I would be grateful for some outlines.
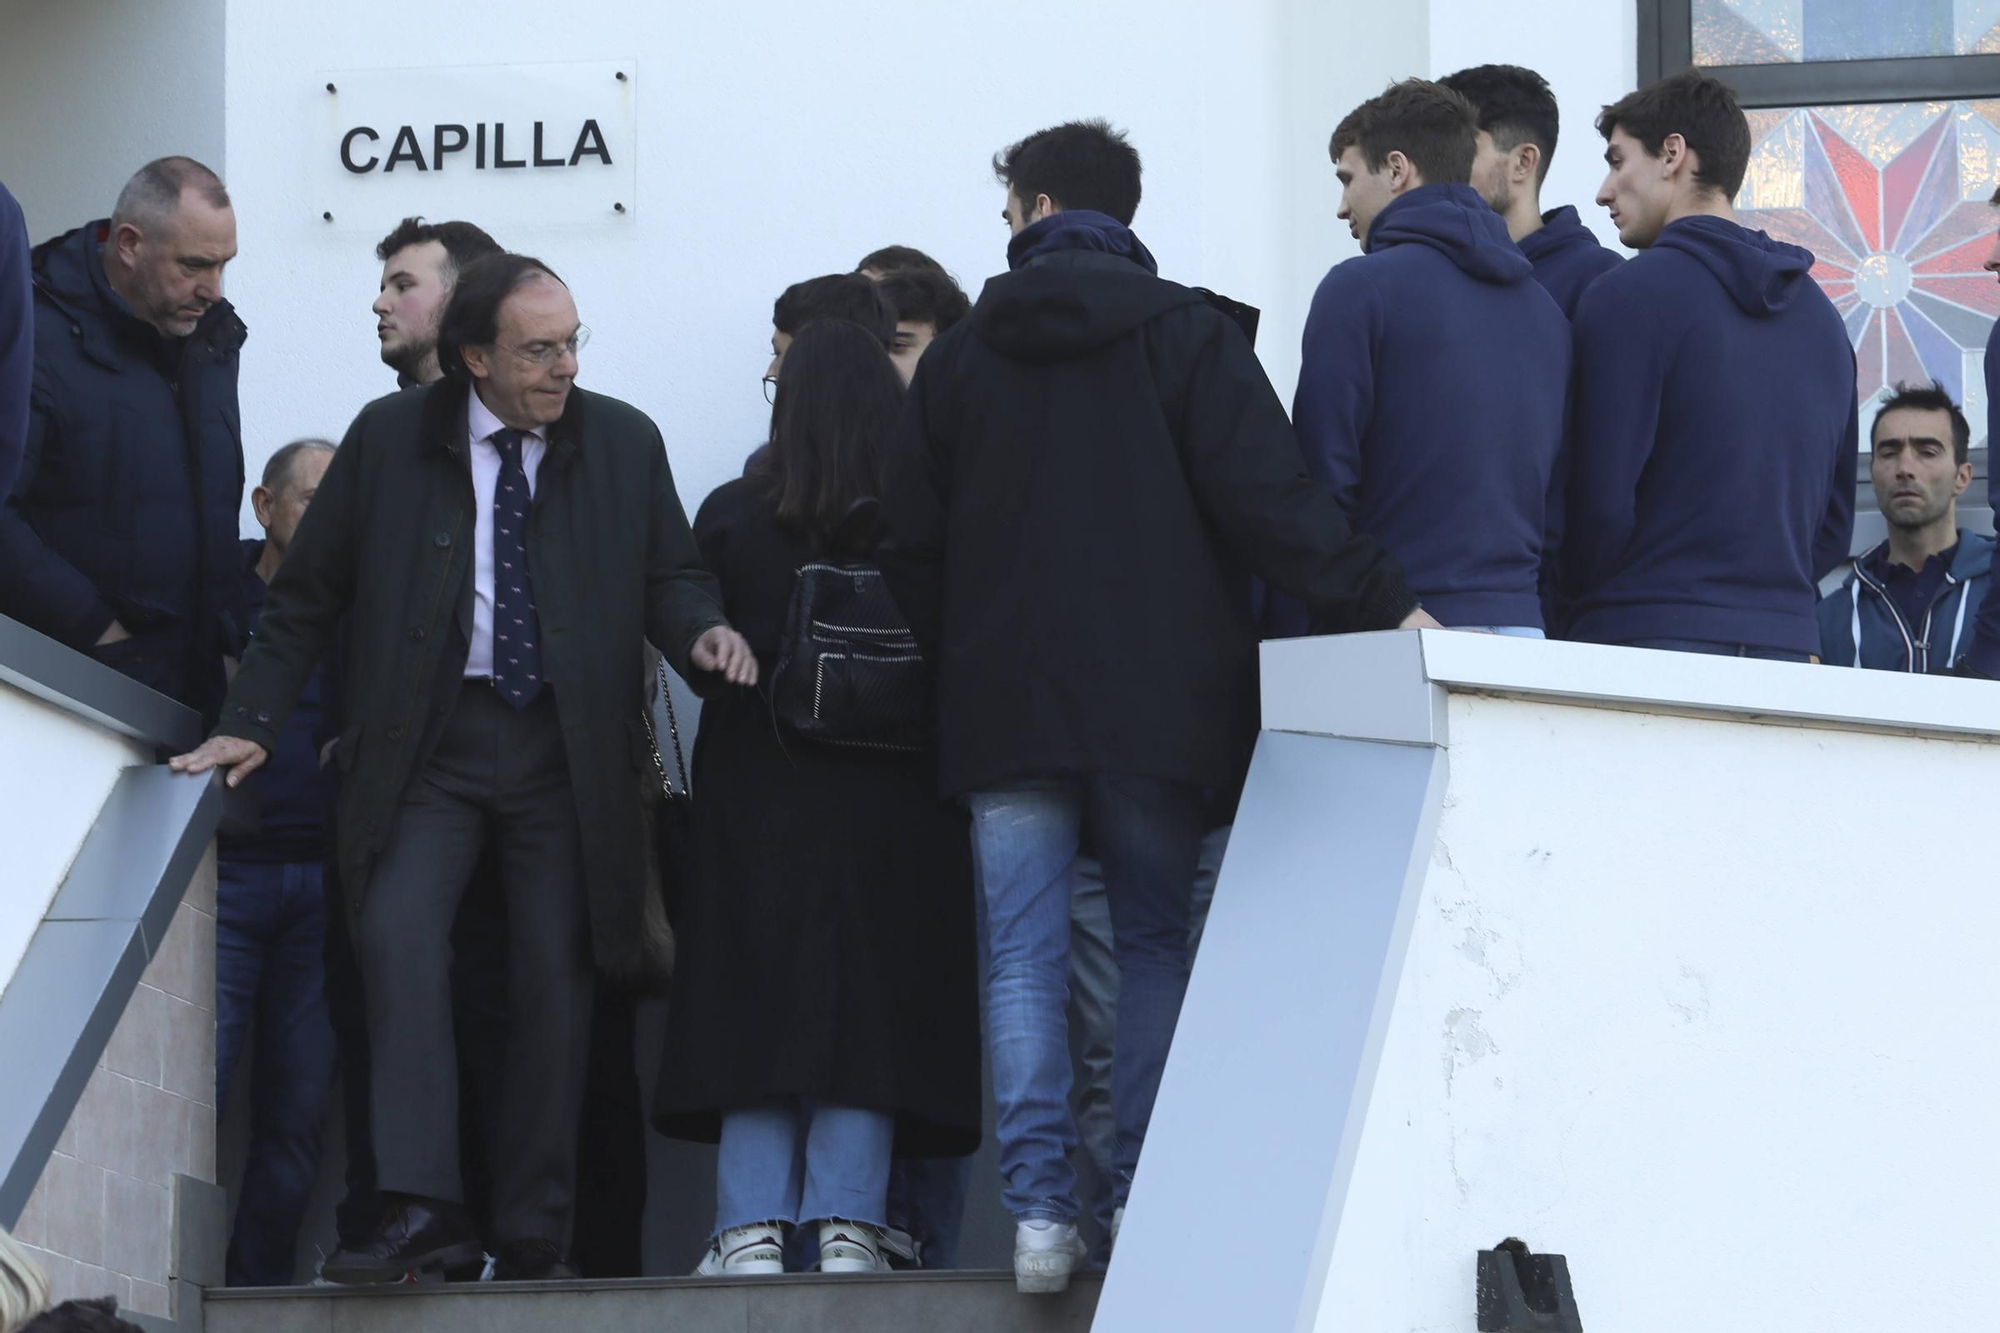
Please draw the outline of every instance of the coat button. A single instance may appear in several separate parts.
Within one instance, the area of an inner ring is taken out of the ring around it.
[[[392,724],[387,730],[387,735],[389,739],[394,740],[400,739],[403,733],[403,728],[401,724]]]
[[[268,723],[270,720],[270,715],[267,711],[259,710],[256,715],[256,718],[259,723]]]
[[[434,545],[440,549],[449,547],[451,540],[449,532],[439,531],[434,538]]]
[[[422,627],[414,627],[409,632],[409,638],[413,641],[421,641],[425,638],[426,630]]]
[[[243,706],[237,706],[234,711],[235,715],[239,718],[244,718],[249,715],[249,711],[247,707]]]

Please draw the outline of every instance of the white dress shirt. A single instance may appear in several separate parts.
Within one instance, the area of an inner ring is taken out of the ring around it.
[[[507,427],[484,405],[475,388],[468,396],[469,457],[475,500],[474,563],[474,589],[471,642],[464,673],[468,678],[493,676],[494,594],[494,501],[503,460],[490,435]],[[539,431],[523,433],[521,456],[531,500],[535,492],[539,467],[547,451],[546,439]]]

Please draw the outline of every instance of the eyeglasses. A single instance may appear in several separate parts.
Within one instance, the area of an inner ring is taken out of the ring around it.
[[[564,354],[577,355],[587,344],[590,338],[590,329],[580,325],[571,337],[560,342],[539,344],[529,348],[520,348],[499,344],[512,354],[524,360],[546,367],[558,362]]]
[[[778,381],[777,376],[768,374],[762,377],[763,391],[767,404],[774,404]]]

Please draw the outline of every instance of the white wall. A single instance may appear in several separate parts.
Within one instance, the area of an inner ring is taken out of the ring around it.
[[[1271,308],[1294,297],[1288,253],[1292,180],[1303,171],[1330,178],[1317,123],[1318,157],[1298,160],[1285,95],[1286,0],[1224,6],[1185,0],[1145,11],[1039,0],[1008,6],[821,5],[783,0],[751,8],[593,4],[553,14],[545,3],[494,0],[429,59],[456,64],[624,58],[637,60],[639,176],[635,216],[580,228],[495,228],[501,243],[545,257],[571,284],[593,336],[579,383],[635,402],[662,424],[688,508],[736,471],[768,421],[761,391],[772,301],[790,281],[851,267],[866,251],[892,241],[924,247],[957,273],[971,292],[1004,266],[1003,197],[988,168],[991,153],[1024,134],[1066,118],[1103,114],[1129,130],[1146,161],[1146,192],[1135,226],[1170,275]],[[371,237],[325,226],[310,187],[308,112],[325,93],[317,71],[424,63],[410,38],[429,39],[442,24],[409,22],[409,4],[363,0],[337,8],[238,3],[229,8],[228,139],[242,246],[229,288],[252,332],[243,360],[242,399],[250,473],[284,440],[306,433],[339,435],[360,405],[393,386],[377,358],[370,305],[380,275],[371,244],[397,220],[385,212]],[[1298,331],[1278,324],[1265,345],[1292,347]],[[444,195],[431,216],[453,214]]]
[[[1995,987],[1991,953],[2000,915],[1978,841],[1876,837],[1864,822],[1828,818],[1885,775],[1921,772],[1925,790],[1981,789],[2000,751],[1993,739],[1944,739],[1453,695],[1449,703],[1450,781],[1321,1308],[1320,1330],[1470,1328],[1475,1252],[1511,1235],[1568,1258],[1585,1327],[1644,1333],[1984,1327],[1995,1298],[1993,1104],[2000,1082],[1985,1059]]]
[[[5,684],[0,686],[0,751],[0,847],[7,848],[4,869],[0,869],[0,991],[4,991],[122,768],[152,760],[149,750],[138,744]]]
[[[0,180],[21,201],[34,244],[110,213],[119,189],[136,169],[159,155],[180,154],[197,158],[224,175],[223,68],[224,0],[0,0]]]
[[[1146,160],[1146,194],[1135,225],[1171,277],[1220,289],[1265,310],[1259,350],[1281,396],[1290,401],[1309,296],[1328,267],[1357,250],[1334,216],[1338,193],[1324,145],[1339,116],[1394,78],[1500,59],[1534,65],[1550,77],[1564,106],[1567,136],[1553,167],[1547,202],[1572,202],[1597,227],[1594,110],[1630,88],[1635,64],[1634,7],[1628,0],[1552,0],[1526,22],[1516,7],[1461,0],[1366,8],[1307,0],[1170,0],[1145,12],[1034,0],[1003,8],[777,1],[750,10],[593,1],[551,16],[546,4],[498,0],[475,11],[454,5],[362,0],[336,8],[206,0],[0,0],[0,176],[22,200],[37,240],[104,213],[130,170],[161,152],[187,152],[222,170],[237,201],[242,252],[227,285],[251,329],[241,380],[249,473],[290,437],[341,432],[360,405],[393,386],[376,357],[370,305],[379,274],[369,233],[323,223],[308,159],[326,71],[610,58],[636,60],[640,155],[634,215],[586,227],[494,228],[503,244],[543,255],[570,281],[595,335],[581,382],[635,402],[661,421],[689,508],[736,469],[767,418],[759,389],[772,299],[792,280],[843,269],[880,243],[913,243],[939,256],[972,291],[1005,264],[999,193],[986,164],[992,152],[1031,130],[1073,116],[1106,115],[1129,130]],[[453,216],[452,198],[441,193],[431,217]],[[371,222],[377,235],[397,221],[388,210]]]

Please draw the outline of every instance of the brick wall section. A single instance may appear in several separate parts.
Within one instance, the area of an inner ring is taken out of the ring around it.
[[[217,1180],[215,1089],[215,862],[212,848],[195,875],[158,954],[150,962],[13,1234],[49,1272],[57,1300],[112,1295],[128,1310],[171,1318],[175,1175],[211,1182]]]

